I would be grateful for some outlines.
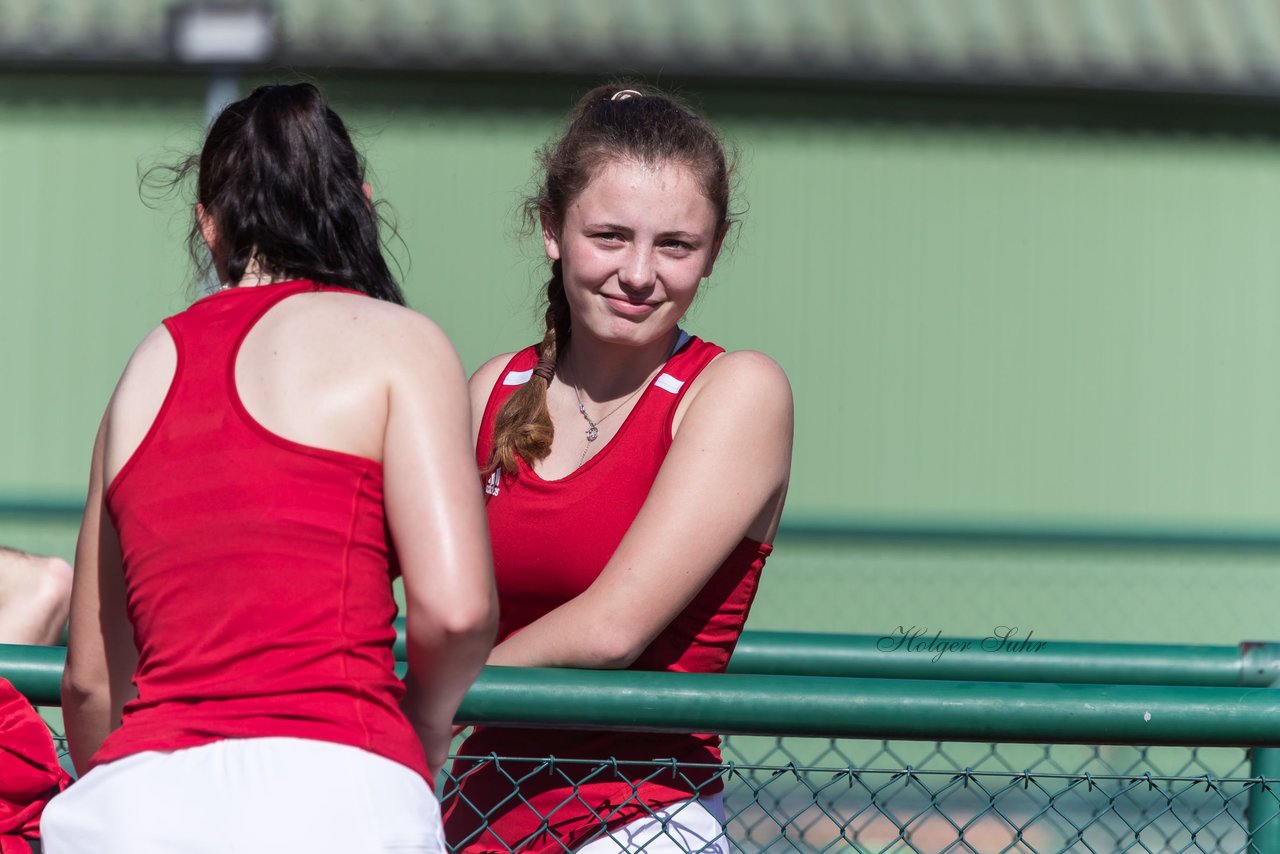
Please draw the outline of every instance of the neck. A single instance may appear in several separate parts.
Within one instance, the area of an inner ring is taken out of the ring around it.
[[[670,357],[679,334],[679,329],[673,329],[670,333],[659,340],[641,347],[622,347],[602,343],[587,336],[574,336],[562,362],[567,369],[569,381],[576,386],[583,398],[596,402],[606,402],[627,396],[646,383],[657,373]]]
[[[267,285],[286,280],[286,278],[273,276],[263,270],[255,256],[247,264],[243,274],[238,282],[234,283],[229,282],[225,268],[221,263],[216,266],[220,283],[217,290],[223,290],[234,287],[253,287]]]
[[[250,271],[247,270],[235,287],[254,287],[274,284],[285,279],[269,275],[256,270]]]

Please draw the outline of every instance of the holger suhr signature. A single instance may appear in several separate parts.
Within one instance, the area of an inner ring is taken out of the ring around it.
[[[931,633],[928,627],[905,627],[900,625],[889,634],[878,639],[876,646],[879,651],[890,652],[902,650],[913,653],[932,653],[932,661],[938,662],[946,652],[962,652],[977,648],[985,652],[1039,652],[1048,646],[1048,641],[1033,641],[1034,630],[1028,630],[1025,637],[1019,638],[1020,629],[1016,626],[996,626],[991,634],[980,640],[974,639],[944,638],[941,630]]]

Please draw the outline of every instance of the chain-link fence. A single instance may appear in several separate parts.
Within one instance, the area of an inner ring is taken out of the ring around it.
[[[726,803],[736,811],[727,828],[728,837],[744,851],[813,851],[853,849],[871,851],[1248,851],[1248,801],[1259,781],[1251,778],[1247,753],[1239,748],[1204,748],[894,742],[732,737],[726,740],[725,757],[735,778],[727,783]]]
[[[723,788],[724,826],[719,841],[735,852],[978,852],[1263,851],[1251,843],[1248,816],[1250,795],[1259,791],[1274,808],[1277,782],[1249,777],[1245,751],[1227,748],[1133,748],[843,741],[836,740],[727,738],[723,767],[501,757],[465,757],[470,761],[494,766],[511,784],[515,802],[521,786],[545,774],[565,791],[559,809],[576,810],[588,804],[574,802],[579,785],[679,777],[693,790]],[[635,840],[630,850],[659,849],[665,841],[660,827],[652,838]],[[457,782],[447,775],[441,790],[446,801],[457,794]],[[680,808],[669,817],[667,834],[679,834]],[[554,824],[555,811],[544,817]]]
[[[576,781],[604,782],[615,779],[646,779],[674,773],[689,781],[709,779],[722,786],[725,818],[721,840],[732,852],[1123,852],[1262,852],[1266,849],[1252,843],[1248,815],[1251,794],[1280,811],[1280,781],[1251,777],[1247,751],[1237,748],[1198,748],[877,741],[726,736],[723,766],[653,764],[537,758],[462,757],[498,766],[518,793],[520,782],[544,775],[559,779],[566,789],[565,806],[572,805]],[[61,757],[67,754],[57,709],[44,710]],[[457,782],[446,772],[439,789],[443,799],[456,795]],[[656,838],[636,841],[634,850],[656,849],[662,840],[660,828]]]

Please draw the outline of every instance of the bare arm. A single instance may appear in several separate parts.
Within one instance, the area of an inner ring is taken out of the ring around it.
[[[727,354],[706,369],[695,398],[688,405],[671,448],[642,509],[599,577],[587,590],[496,646],[488,663],[502,665],[619,668],[628,666],[693,599],[744,536],[770,540],[783,504],[789,473],[792,438],[792,402],[789,384],[778,365],[758,353]]]
[[[473,451],[479,445],[479,432],[490,396],[504,369],[509,363],[514,353],[504,353],[490,359],[474,372],[468,383],[471,410],[472,428],[471,444]]]
[[[122,706],[135,694],[132,679],[137,661],[131,626],[126,615],[124,585],[120,547],[104,503],[104,451],[108,419],[104,418],[94,445],[86,507],[77,544],[71,600],[68,654],[62,682],[63,711],[71,756],[76,769],[82,773],[108,734],[120,724]]]
[[[423,741],[432,774],[442,767],[447,753],[453,716],[491,649],[496,628],[497,609],[480,482],[474,461],[466,380],[452,346],[430,322],[417,317],[396,347],[402,363],[392,379],[384,454],[385,496],[389,524],[400,560],[405,590],[409,673],[404,708]]]
[[[58,644],[67,620],[72,573],[70,565],[61,558],[40,556],[0,546],[0,643],[19,644]]]

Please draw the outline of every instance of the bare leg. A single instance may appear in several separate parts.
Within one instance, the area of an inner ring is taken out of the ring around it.
[[[56,644],[67,620],[72,574],[70,565],[60,558],[38,556],[0,546],[0,643],[17,644]]]

